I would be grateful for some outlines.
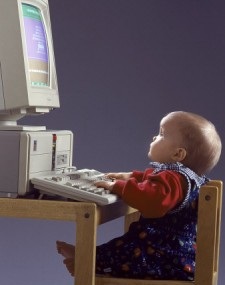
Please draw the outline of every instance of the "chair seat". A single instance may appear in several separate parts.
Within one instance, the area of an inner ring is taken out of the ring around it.
[[[194,285],[194,282],[192,281],[183,281],[165,280],[151,280],[127,279],[119,278],[103,277],[99,277],[97,276],[95,280],[95,285],[126,285],[124,284],[129,285]]]

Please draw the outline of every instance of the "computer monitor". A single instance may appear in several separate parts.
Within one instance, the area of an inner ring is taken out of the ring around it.
[[[0,0],[0,129],[24,129],[24,126],[18,126],[17,121],[24,116],[35,114],[46,113],[55,108],[59,107],[59,100],[56,71],[50,17],[48,0]]]

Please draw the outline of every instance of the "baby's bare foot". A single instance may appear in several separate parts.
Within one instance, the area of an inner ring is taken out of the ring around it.
[[[72,276],[74,276],[74,258],[67,258],[65,259],[64,259],[63,263],[64,263],[67,269],[71,275]]]
[[[66,259],[74,259],[75,255],[75,246],[72,245],[62,241],[56,241],[56,245],[58,253],[62,255]]]

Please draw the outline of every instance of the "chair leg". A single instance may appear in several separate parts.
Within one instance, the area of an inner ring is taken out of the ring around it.
[[[127,232],[131,223],[137,221],[140,217],[140,212],[137,211],[126,215],[125,217],[124,226],[124,231]]]

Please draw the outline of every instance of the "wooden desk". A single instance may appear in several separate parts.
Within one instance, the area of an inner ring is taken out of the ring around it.
[[[0,216],[4,217],[25,218],[52,220],[57,220],[74,221],[76,224],[76,236],[75,273],[76,285],[95,285],[95,279],[96,235],[97,225],[107,222],[125,215],[129,218],[129,215],[137,211],[127,206],[121,201],[105,206],[97,207],[95,203],[75,202],[44,200],[22,199],[0,198]]]

